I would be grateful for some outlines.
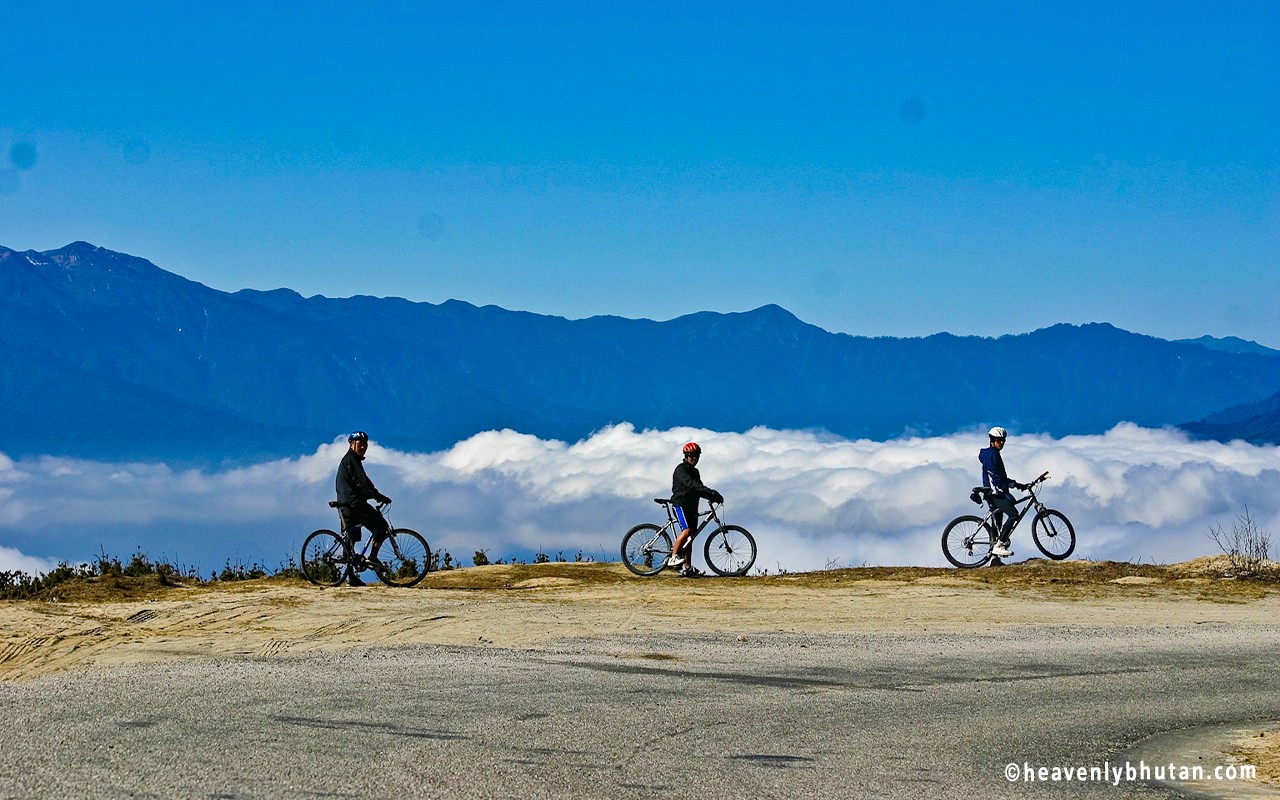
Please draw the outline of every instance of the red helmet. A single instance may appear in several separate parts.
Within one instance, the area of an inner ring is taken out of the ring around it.
[[[695,442],[688,442],[683,447],[683,452],[686,456],[691,455],[701,455],[701,447]]]

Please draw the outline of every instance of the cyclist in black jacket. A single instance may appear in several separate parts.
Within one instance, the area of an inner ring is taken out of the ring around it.
[[[389,527],[385,517],[367,503],[371,499],[381,503],[390,503],[392,499],[381,493],[367,476],[362,463],[368,448],[368,434],[362,431],[355,431],[348,436],[349,449],[340,462],[335,481],[337,500],[341,507],[346,532],[351,538],[353,543],[361,539],[360,526],[368,528],[376,541],[387,534]],[[349,583],[353,586],[364,585],[358,576],[352,572]]]
[[[673,474],[672,499],[681,531],[676,540],[667,567],[678,568],[683,577],[696,577],[703,574],[692,566],[692,533],[697,524],[699,500],[704,497],[714,503],[723,503],[723,497],[719,492],[704,485],[696,465],[700,458],[702,448],[695,442],[689,442],[683,446],[683,460],[675,469]]]

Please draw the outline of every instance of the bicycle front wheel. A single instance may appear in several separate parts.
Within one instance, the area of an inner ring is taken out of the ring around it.
[[[418,533],[410,529],[398,528],[391,531],[374,545],[371,557],[375,571],[382,582],[395,587],[411,587],[420,582],[426,575],[430,566],[430,553],[426,540]]]
[[[624,564],[634,574],[645,576],[655,575],[664,569],[672,552],[672,541],[668,533],[656,525],[646,523],[634,527],[624,535],[621,546],[621,557]]]
[[[1067,558],[1074,551],[1076,539],[1073,527],[1064,514],[1054,510],[1047,509],[1036,516],[1033,523],[1033,539],[1038,548],[1051,560],[1061,560]]]
[[[338,585],[346,578],[351,558],[345,538],[330,530],[321,529],[315,531],[307,537],[302,548],[300,567],[303,576],[313,584],[328,587]]]
[[[757,553],[755,540],[745,528],[734,525],[725,525],[716,529],[707,539],[704,546],[704,557],[711,570],[722,576],[744,576],[754,563]]]
[[[976,516],[961,516],[949,523],[942,536],[942,547],[944,555],[950,563],[959,568],[974,568],[986,563],[990,557],[995,538],[994,531],[983,519]]]

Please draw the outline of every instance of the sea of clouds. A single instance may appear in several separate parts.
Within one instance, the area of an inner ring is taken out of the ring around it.
[[[697,439],[703,446],[702,479],[726,495],[726,519],[751,529],[760,547],[756,568],[772,571],[867,565],[944,565],[939,535],[950,518],[978,511],[967,496],[980,479],[977,451],[987,443],[983,432],[889,441],[852,441],[812,432],[757,429],[735,434],[688,428],[641,431],[621,423],[573,444],[504,430],[480,433],[441,452],[411,454],[371,445],[366,468],[380,489],[394,498],[392,522],[424,532],[433,548],[448,550],[465,566],[481,548],[493,560],[542,551],[556,557],[617,561],[620,538],[634,523],[665,520],[651,498],[666,497],[683,442]],[[103,553],[125,559],[136,550],[208,573],[228,561],[274,568],[290,560],[309,530],[336,525],[336,515],[324,504],[333,497],[334,471],[347,446],[339,440],[298,458],[223,469],[174,469],[162,464],[107,463],[49,457],[14,460],[0,454],[0,570],[46,571],[61,561],[80,563]],[[1280,447],[1192,441],[1179,431],[1122,424],[1099,436],[1012,436],[1003,454],[1011,477],[1025,481],[1050,471],[1040,499],[1069,516],[1079,536],[1075,557],[1167,563],[1219,552],[1207,532],[1220,526],[1227,531],[1246,508],[1261,528],[1274,535],[1280,522]],[[1014,534],[1018,557],[1037,556],[1027,525]]]

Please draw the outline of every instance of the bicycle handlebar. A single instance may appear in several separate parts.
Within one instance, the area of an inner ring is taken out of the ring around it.
[[[1034,480],[1026,484],[1019,484],[1020,486],[1024,486],[1028,490],[1049,479],[1049,473],[1047,470]]]
[[[654,503],[665,506],[671,505],[675,505],[670,499],[662,498],[653,498]],[[725,503],[723,501],[719,502],[708,500],[708,506],[714,506],[718,505],[721,506]]]

